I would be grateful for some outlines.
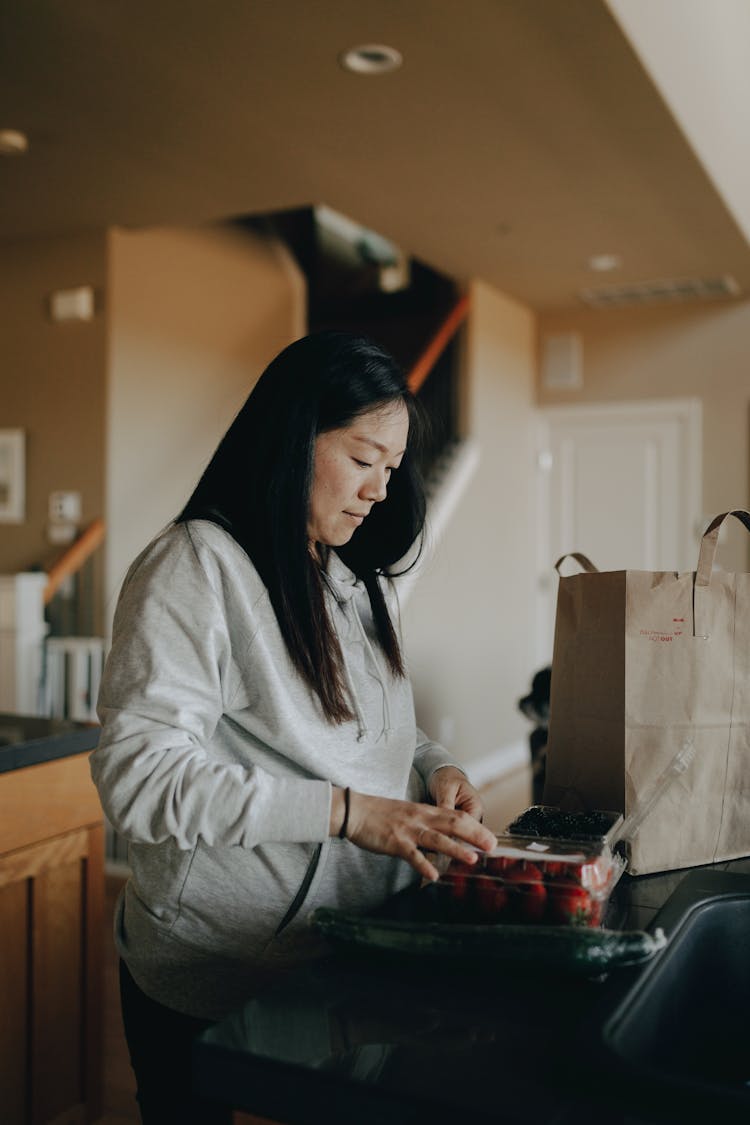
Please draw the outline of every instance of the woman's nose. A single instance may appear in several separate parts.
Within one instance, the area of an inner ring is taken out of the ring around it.
[[[374,503],[384,500],[387,494],[387,470],[381,470],[377,469],[368,475],[363,485],[362,494],[364,497]]]

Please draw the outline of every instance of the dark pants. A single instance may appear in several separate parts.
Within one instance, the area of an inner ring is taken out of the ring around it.
[[[137,1086],[137,1096],[143,1125],[230,1125],[232,1117],[231,1110],[219,1108],[191,1093],[192,1044],[197,1035],[211,1025],[212,1021],[180,1014],[152,1000],[142,992],[121,959],[120,964],[120,991],[124,1029]]]

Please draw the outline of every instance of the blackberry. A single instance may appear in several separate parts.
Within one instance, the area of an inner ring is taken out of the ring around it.
[[[524,812],[511,823],[508,830],[511,834],[558,839],[598,839],[604,837],[612,826],[611,814],[595,810],[583,812],[569,812],[549,806],[533,806]]]

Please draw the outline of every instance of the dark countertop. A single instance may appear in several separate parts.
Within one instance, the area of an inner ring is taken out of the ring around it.
[[[604,1046],[601,1029],[647,966],[621,968],[595,980],[545,972],[486,973],[479,963],[444,969],[418,959],[382,961],[373,956],[337,954],[297,970],[282,983],[269,988],[196,1040],[194,1081],[201,1093],[224,1104],[292,1125],[383,1125],[514,1123],[531,1125],[641,1125],[726,1119],[676,1099],[659,1087],[638,1082]],[[604,924],[611,929],[647,929],[688,872],[682,870],[637,878],[623,876],[612,895]],[[697,869],[750,873],[750,858]]]
[[[98,743],[100,729],[98,725],[65,720],[10,714],[0,714],[0,773],[6,772],[92,750]]]

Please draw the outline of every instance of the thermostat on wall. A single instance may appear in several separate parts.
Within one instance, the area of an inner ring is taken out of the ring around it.
[[[570,390],[580,390],[583,386],[583,352],[581,336],[576,333],[570,332],[544,336],[543,340],[542,357],[542,385],[545,389]]]

